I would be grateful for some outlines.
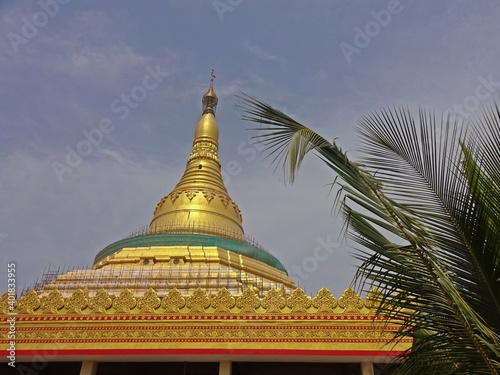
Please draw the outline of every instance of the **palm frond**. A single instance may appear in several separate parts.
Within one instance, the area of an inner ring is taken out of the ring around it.
[[[242,94],[238,107],[243,113],[243,119],[263,125],[257,139],[265,145],[275,164],[282,164],[289,181],[293,182],[306,154],[314,150],[343,182],[339,184],[341,193],[336,196],[348,225],[350,236],[361,246],[358,256],[364,263],[358,271],[357,279],[370,288],[377,287],[384,292],[378,312],[402,321],[398,337],[416,337],[411,354],[401,358],[397,373],[413,374],[425,372],[458,374],[479,373],[497,374],[500,370],[500,307],[500,213],[500,155],[499,146],[500,112],[496,106],[484,115],[470,133],[466,127],[443,119],[437,121],[434,114],[420,109],[417,122],[408,109],[384,109],[360,120],[364,157],[360,163],[352,162],[335,143],[331,143],[310,129],[256,98]]]

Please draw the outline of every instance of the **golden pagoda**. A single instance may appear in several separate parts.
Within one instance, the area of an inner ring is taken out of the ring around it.
[[[11,293],[5,292],[0,300],[0,344],[8,350],[1,366],[7,369],[1,373],[102,375],[109,374],[213,374],[226,375],[281,374],[304,374],[313,371],[318,374],[375,374],[378,363],[384,363],[408,348],[411,343],[406,341],[392,342],[398,325],[375,317],[374,294],[369,294],[364,300],[349,287],[337,300],[325,287],[312,297],[296,286],[279,260],[244,235],[241,210],[230,197],[222,179],[218,148],[219,131],[215,116],[218,99],[213,90],[213,72],[210,87],[202,97],[203,112],[194,132],[194,141],[184,174],[172,191],[160,200],[146,229],[106,247],[96,255],[92,269],[66,272],[41,288],[24,293],[13,306]]]

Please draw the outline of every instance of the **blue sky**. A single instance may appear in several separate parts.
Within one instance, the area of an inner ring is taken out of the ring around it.
[[[328,192],[333,176],[312,154],[306,161],[295,185],[285,187],[280,170],[274,171],[250,140],[252,134],[234,107],[240,90],[265,100],[332,139],[354,156],[357,145],[356,121],[365,114],[385,106],[425,107],[435,110],[438,116],[449,110],[468,118],[500,88],[500,2],[487,0],[425,1],[252,1],[248,0],[180,1],[5,1],[0,2],[0,109],[0,267],[14,261],[17,265],[18,289],[40,277],[47,265],[91,265],[97,251],[150,222],[155,204],[173,188],[183,172],[192,142],[193,131],[201,113],[201,96],[208,86],[211,68],[216,70],[215,90],[219,97],[217,116],[220,132],[220,153],[229,193],[243,212],[245,230],[286,264],[297,282],[312,294],[325,285],[337,296],[349,285],[355,270],[350,244],[341,239],[341,223],[332,210],[333,195]],[[91,148],[82,148],[88,134],[95,137]]]

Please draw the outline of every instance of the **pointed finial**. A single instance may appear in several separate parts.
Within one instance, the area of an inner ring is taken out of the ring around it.
[[[211,113],[215,115],[215,112],[218,101],[218,99],[213,89],[213,86],[214,78],[216,78],[214,73],[214,69],[212,69],[211,72],[211,77],[210,86],[208,90],[203,96],[202,100],[203,108],[203,113]]]
[[[213,88],[213,84],[214,80],[216,77],[214,73],[214,69],[211,69],[211,76],[210,87]]]

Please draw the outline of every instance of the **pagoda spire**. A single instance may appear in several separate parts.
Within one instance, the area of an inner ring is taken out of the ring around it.
[[[219,129],[215,117],[215,112],[218,100],[213,88],[215,74],[212,70],[209,90],[202,96],[203,112],[194,132],[194,139],[191,153],[188,159],[184,174],[171,193],[161,199],[156,208],[149,229],[149,233],[193,233],[214,235],[244,241],[241,212],[236,204],[231,199],[223,182],[218,152]]]

